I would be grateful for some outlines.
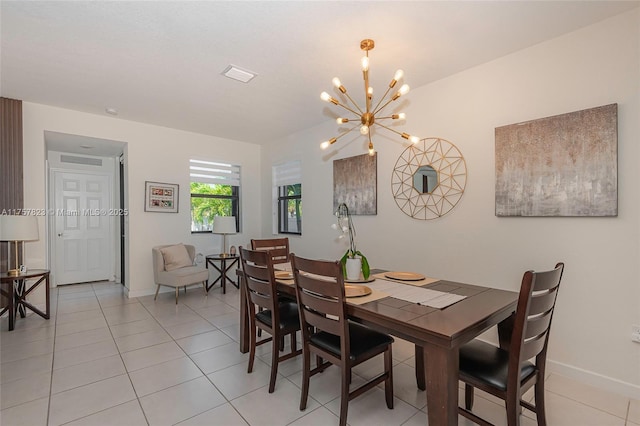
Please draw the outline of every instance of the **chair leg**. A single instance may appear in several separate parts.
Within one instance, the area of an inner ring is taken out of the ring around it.
[[[249,346],[250,344],[249,359],[247,373],[252,373],[255,358],[256,346],[257,342],[255,320],[251,317],[249,327],[250,335],[250,339]]]
[[[323,358],[319,356],[316,356],[316,366],[319,367],[320,367],[319,372],[322,372],[327,368],[323,366],[324,362]]]
[[[507,426],[519,426],[520,422],[520,400],[519,396],[514,392],[507,392],[507,397],[505,401],[506,408],[507,414]]]
[[[182,287],[184,288],[184,292],[186,295],[187,291],[187,287],[186,286]]]
[[[179,287],[176,287],[175,290],[175,300],[176,300],[175,302],[177,306],[178,303],[179,291]]]
[[[206,297],[208,297],[208,293],[206,287],[206,281],[203,281],[203,290]]]
[[[339,422],[340,426],[346,426],[347,417],[348,413],[349,393],[349,388],[351,373],[351,367],[345,367],[346,371],[343,369],[341,376],[342,376],[341,385],[341,400]]]
[[[544,374],[540,374],[537,382],[535,385],[535,410],[538,426],[546,426],[547,422],[546,421],[545,400],[544,391]]]
[[[275,389],[275,384],[277,376],[278,367],[279,361],[279,349],[276,345],[276,341],[275,336],[273,336],[272,343],[272,358],[271,373],[269,387],[269,393],[273,393]],[[280,337],[277,341],[283,342],[284,337]]]
[[[296,332],[294,332],[290,334],[291,346],[291,353],[294,353],[297,349],[296,336]]]
[[[473,406],[474,400],[474,389],[471,385],[467,384],[465,384],[465,407],[467,410],[471,410]]]
[[[161,285],[157,285],[157,288],[155,293],[154,300],[158,299],[157,298],[160,286]]]
[[[387,407],[392,410],[394,406],[393,387],[393,377],[392,356],[391,345],[389,345],[388,350],[384,352],[384,359],[385,371],[387,374],[387,378],[385,381],[385,396]]]
[[[308,396],[310,376],[311,365],[310,364],[310,354],[307,345],[303,342],[303,373],[301,394],[300,405],[300,409],[301,411],[306,409],[306,407]]]

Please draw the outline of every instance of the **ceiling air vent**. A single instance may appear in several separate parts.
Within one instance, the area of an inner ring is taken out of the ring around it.
[[[64,163],[68,163],[81,164],[95,166],[102,166],[102,159],[83,157],[74,156],[68,155],[60,155],[60,161]]]

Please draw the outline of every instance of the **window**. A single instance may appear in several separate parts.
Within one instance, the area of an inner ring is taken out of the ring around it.
[[[214,216],[236,216],[236,231],[239,232],[240,204],[239,199],[240,177],[240,166],[192,159],[190,165],[191,221],[191,233],[212,232]]]
[[[274,196],[276,208],[273,214],[278,216],[274,221],[274,233],[287,234],[296,234],[301,235],[302,231],[302,199],[301,170],[300,161],[294,161],[278,165],[273,167],[273,176]]]

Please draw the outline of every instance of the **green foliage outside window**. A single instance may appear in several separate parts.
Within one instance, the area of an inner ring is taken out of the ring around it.
[[[191,192],[191,217],[192,221],[191,228],[191,232],[202,232],[211,231],[213,224],[213,220],[215,216],[235,216],[238,203],[237,188],[230,185],[212,184],[191,182],[190,186]]]
[[[302,212],[302,193],[301,184],[295,184],[293,185],[284,185],[279,187],[278,208],[279,212],[278,231],[280,233],[301,234]]]

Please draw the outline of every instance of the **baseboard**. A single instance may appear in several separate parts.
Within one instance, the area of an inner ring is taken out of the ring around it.
[[[640,400],[640,386],[605,376],[590,371],[547,359],[547,373],[553,373],[605,390],[619,394],[633,399]]]
[[[128,298],[134,298],[146,296],[150,295],[154,295],[156,290],[155,288],[150,289],[135,290],[135,291],[128,290]],[[162,288],[159,292],[163,292]],[[166,290],[169,291],[175,291],[173,290]]]
[[[133,291],[127,289],[128,295],[127,293],[128,298],[133,298],[147,296],[151,295],[155,295],[156,287],[151,288]],[[171,287],[167,286],[161,286],[159,292],[160,293],[171,293],[175,294],[175,289]],[[184,294],[181,286],[181,291],[180,295]]]

